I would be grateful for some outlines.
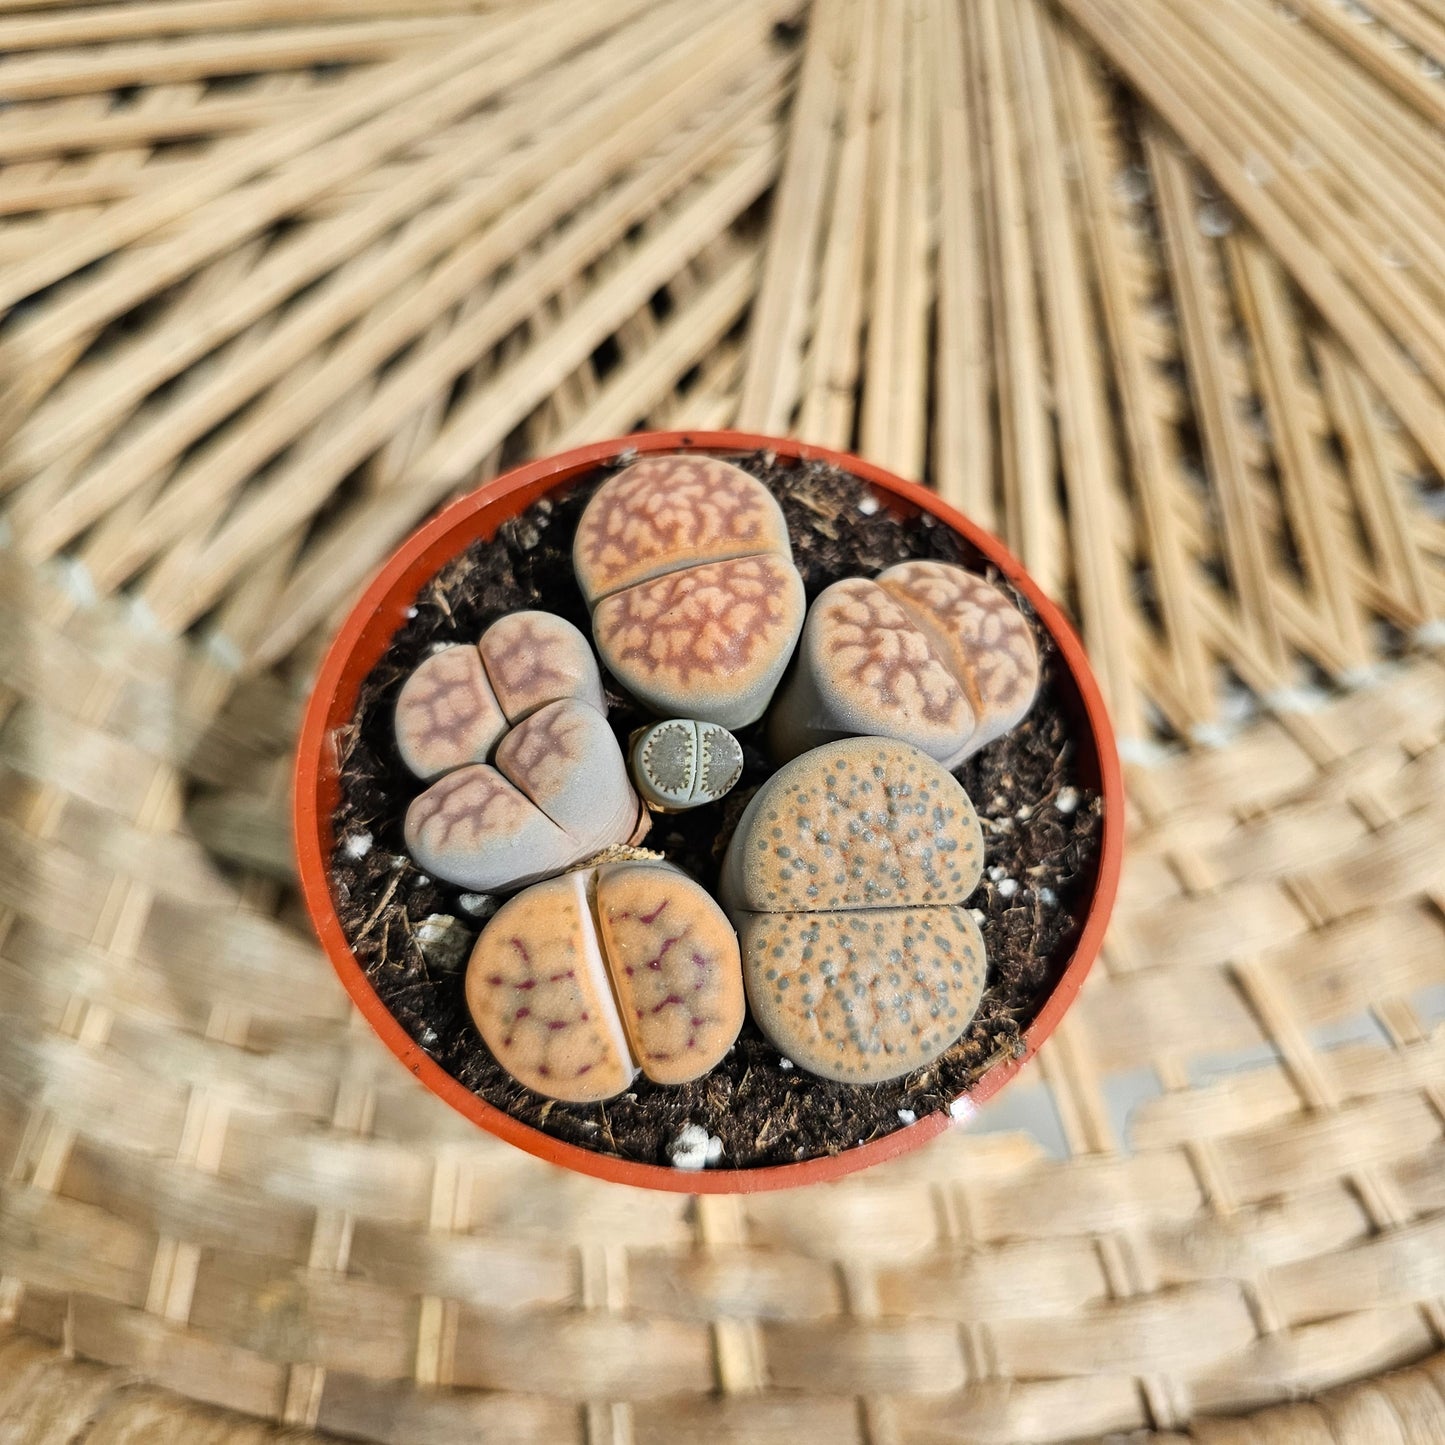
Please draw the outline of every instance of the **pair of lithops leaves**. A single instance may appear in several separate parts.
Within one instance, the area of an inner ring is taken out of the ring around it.
[[[757,791],[741,818],[724,859],[721,896],[739,934],[747,999],[760,1030],[783,1055],[821,1077],[856,1084],[875,1083],[910,1073],[931,1063],[961,1036],[976,1012],[985,984],[984,942],[966,902],[980,879],[984,850],[979,822],[966,791],[942,765],[914,747],[891,739],[858,737],[825,744],[786,764]]]
[[[613,845],[640,841],[648,817],[631,785],[622,752],[608,723],[597,663],[585,637],[565,619],[539,610],[507,615],[488,628],[476,645],[453,645],[432,654],[410,675],[399,695],[394,716],[397,747],[406,767],[422,779],[436,779],[409,807],[403,829],[409,853],[421,868],[453,884],[484,891],[510,889],[559,873]]]
[[[598,488],[579,521],[573,552],[575,575],[591,613],[594,639],[600,656],[620,683],[653,713],[665,717],[685,717],[732,730],[758,720],[766,710],[797,642],[806,608],[803,584],[794,563],[786,522],[778,503],[760,482],[726,461],[703,455],[646,457],[625,468]]]
[[[1039,685],[1039,654],[1028,622],[1001,589],[960,567],[921,559],[892,566],[873,579],[846,578],[822,590],[809,610],[796,663],[769,716],[769,748],[779,760],[792,758],[831,739],[859,735],[890,737],[912,744],[951,769],[1017,725],[1032,706]]]
[[[634,859],[581,869],[534,885],[508,901],[489,922],[473,950],[466,978],[466,997],[474,1022],[495,1059],[519,1082],[540,1093],[570,1103],[608,1099],[630,1086],[639,1071],[658,1084],[676,1085],[699,1077],[714,1068],[737,1037],[746,1011],[737,937],[725,914],[707,890],[669,863]]]

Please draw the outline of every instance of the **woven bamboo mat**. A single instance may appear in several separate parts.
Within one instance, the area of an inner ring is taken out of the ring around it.
[[[0,476],[10,548],[0,563],[0,1329],[0,1439],[274,1439],[272,1424],[385,1440],[990,1442],[1085,1439],[1139,1428],[1204,1441],[1442,1441],[1445,1314],[1445,505],[1444,9],[1434,0],[1219,0],[541,0],[127,0],[93,5],[2,0],[0,20]],[[1117,925],[1082,1001],[1034,1068],[981,1118],[915,1158],[825,1190],[752,1200],[657,1198],[562,1175],[470,1132],[401,1072],[359,1024],[310,940],[290,884],[284,786],[300,696],[327,629],[389,547],[439,502],[519,458],[635,426],[734,424],[802,433],[921,477],[1005,537],[1079,620],[1133,759],[1131,856]]]

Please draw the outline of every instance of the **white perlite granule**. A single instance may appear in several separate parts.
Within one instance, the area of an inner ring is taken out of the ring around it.
[[[710,1135],[701,1125],[687,1124],[681,1131],[678,1136],[668,1147],[667,1151],[673,1167],[689,1171],[698,1171],[720,1160],[723,1150],[722,1139]]]
[[[1065,787],[1060,790],[1055,799],[1054,806],[1059,813],[1066,815],[1072,814],[1078,808],[1079,798],[1077,790],[1072,787]]]
[[[373,835],[367,831],[348,836],[345,843],[345,850],[350,857],[358,860],[364,858],[372,848],[373,842]]]
[[[917,1116],[915,1112],[909,1109],[898,1109],[897,1116],[902,1123],[906,1125],[911,1125],[917,1122]]]

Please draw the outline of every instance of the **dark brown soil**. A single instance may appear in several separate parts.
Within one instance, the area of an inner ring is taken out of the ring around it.
[[[471,895],[422,875],[404,852],[400,821],[419,784],[400,765],[391,738],[391,712],[399,684],[435,645],[474,641],[499,615],[530,606],[561,613],[587,631],[588,618],[570,568],[571,541],[580,512],[604,473],[555,499],[542,501],[443,569],[417,600],[415,612],[363,686],[355,720],[343,741],[342,800],[334,816],[333,887],[343,929],[381,997],[420,1046],[468,1088],[519,1119],[575,1144],[642,1162],[668,1163],[668,1147],[690,1123],[721,1139],[723,1166],[755,1168],[837,1153],[942,1109],[991,1063],[1021,1046],[1021,1035],[1066,964],[1096,875],[1102,801],[1076,774],[1059,657],[1041,629],[1044,684],[1028,720],[957,770],[983,821],[987,850],[985,877],[974,898],[989,956],[989,984],[978,1013],[964,1037],[929,1068],[891,1083],[864,1087],[828,1082],[789,1067],[748,1021],[734,1049],[712,1073],[687,1087],[666,1088],[641,1079],[630,1092],[603,1105],[569,1105],[545,1100],[516,1083],[496,1064],[471,1023],[463,998],[462,971],[471,940],[501,899]],[[905,519],[875,508],[866,486],[828,466],[786,462],[764,455],[737,459],[771,488],[784,508],[809,598],[840,576],[868,575],[905,558],[935,558],[988,570],[980,557],[928,515]],[[658,818],[647,841],[712,888],[736,818],[754,789],[771,771],[756,726],[742,731],[745,771],[735,791],[719,804]],[[612,725],[622,741],[648,718],[605,674]],[[440,927],[465,947],[458,962],[428,940]],[[461,928],[436,921],[417,931],[432,914],[458,920]]]

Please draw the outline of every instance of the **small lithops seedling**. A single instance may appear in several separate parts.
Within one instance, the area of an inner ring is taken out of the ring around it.
[[[631,773],[638,792],[648,805],[662,811],[680,811],[722,799],[733,787],[742,773],[743,757],[741,746],[732,734],[718,725],[691,719],[669,719],[634,734],[630,750]]]
[[[641,810],[616,739],[606,721],[598,667],[584,636],[563,619],[539,611],[507,615],[488,629],[476,647],[458,645],[439,651],[420,664],[401,690],[394,715],[400,757],[417,776],[437,779],[409,807],[403,828],[408,850],[421,868],[449,882],[484,891],[512,888],[555,874],[613,844],[636,840]]]
[[[639,1070],[658,1084],[679,1084],[699,1077],[714,1067],[736,1039],[746,1011],[737,938],[721,908],[703,887],[667,863],[631,859],[573,873],[531,886],[504,905],[486,926],[473,951],[464,988],[471,1015],[493,1055],[519,1082],[544,1095],[571,1103],[608,1099],[629,1087]]]
[[[941,1055],[967,1029],[983,992],[986,964],[983,940],[965,902],[982,874],[983,846],[978,818],[964,789],[940,764],[912,746],[888,739],[858,737],[829,743],[785,765],[759,789],[740,820],[723,864],[722,898],[739,931],[748,1001],[760,1029],[786,1058],[828,1079],[869,1084],[907,1074]]]
[[[579,523],[572,554],[578,583],[592,612],[594,638],[602,658],[618,680],[647,707],[664,716],[684,714],[733,729],[757,720],[767,707],[799,636],[806,603],[781,510],[766,488],[739,468],[709,456],[646,457],[610,479],[595,493]]]
[[[944,562],[912,561],[889,568],[873,580],[846,579],[823,589],[809,610],[796,665],[769,717],[769,745],[778,758],[789,758],[830,739],[855,735],[893,737],[911,743],[951,768],[1015,726],[1029,710],[1037,693],[1039,670],[1036,642],[1026,620],[1004,593],[980,577]]]

